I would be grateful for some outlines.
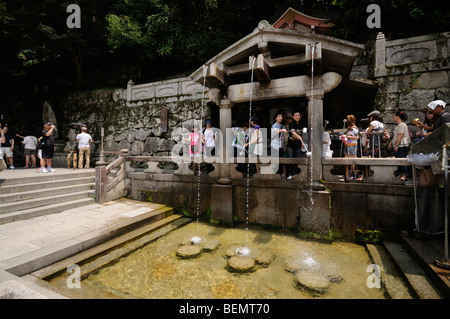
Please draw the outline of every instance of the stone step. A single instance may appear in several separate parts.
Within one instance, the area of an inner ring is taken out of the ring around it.
[[[84,198],[52,204],[47,205],[35,208],[31,208],[13,212],[2,214],[0,214],[0,224],[4,224],[36,217],[44,215],[52,214],[62,212],[62,211],[87,205],[95,203],[95,198],[91,197]]]
[[[65,268],[69,265],[75,264],[80,266],[81,270],[81,277],[100,268],[143,246],[149,242],[161,237],[173,230],[183,226],[191,221],[191,219],[178,215],[171,215],[160,220],[135,229],[123,235],[118,236],[98,245],[55,263],[47,267],[38,270],[32,273],[33,277],[44,279],[51,276]]]
[[[18,192],[47,189],[66,186],[82,184],[95,183],[95,176],[90,176],[86,177],[80,177],[67,179],[44,181],[29,183],[8,185],[0,187],[0,194],[8,194]]]
[[[69,193],[69,194],[54,195],[49,193],[47,197],[43,197],[25,200],[19,202],[7,203],[0,204],[0,214],[10,213],[32,208],[36,208],[48,205],[70,201],[85,198],[92,196],[93,191],[89,190],[85,190],[85,191]]]
[[[94,189],[95,183],[89,183],[87,184],[81,184],[65,186],[62,186],[54,188],[42,189],[27,191],[21,191],[13,193],[7,194],[0,194],[0,204],[16,202],[26,200],[46,197],[77,192],[85,191]]]
[[[18,177],[8,178],[3,181],[0,175],[0,180],[2,188],[5,186],[11,185],[26,184],[42,182],[61,180],[68,179],[73,179],[87,177],[95,177],[95,172],[89,171],[85,171],[87,172],[75,170],[71,172],[67,173],[39,173],[36,168],[36,176]]]
[[[74,255],[109,241],[120,236],[129,234],[135,230],[164,219],[173,214],[173,208],[168,207],[161,205],[161,209],[156,209],[149,206],[149,210],[145,213],[143,208],[135,209],[140,213],[130,217],[125,217],[115,224],[98,229],[89,231],[85,233],[58,243],[38,249],[4,261],[0,262],[0,268],[5,270],[17,276],[23,276],[41,269],[50,265],[54,266],[55,263]],[[64,268],[69,265],[65,264]]]
[[[444,299],[437,288],[429,278],[417,262],[410,256],[401,243],[386,241],[382,243],[394,261],[400,269],[411,287],[420,299]]]
[[[417,239],[409,236],[405,230],[401,237],[401,238],[405,248],[422,268],[427,275],[440,290],[447,300],[450,298],[450,270],[440,268],[435,265],[434,261],[444,257],[444,242],[443,238],[437,237],[439,238]]]

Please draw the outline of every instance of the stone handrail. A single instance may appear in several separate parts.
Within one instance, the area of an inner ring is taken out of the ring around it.
[[[124,188],[124,183],[126,167],[125,163],[126,155],[128,154],[128,150],[124,149],[126,150],[121,150],[121,154],[118,158],[108,165],[105,161],[100,161],[96,163],[96,203],[102,203],[119,198],[123,196]],[[118,171],[116,172],[114,177],[110,176],[111,172],[118,167],[120,167]]]
[[[143,103],[143,100],[173,96],[178,96],[202,93],[204,87],[200,84],[195,82],[191,79],[186,77],[169,80],[135,85],[131,79],[128,83],[126,92],[127,106],[135,105],[137,106]]]
[[[398,170],[398,166],[411,166],[412,164],[405,158],[322,158],[322,164],[323,180],[330,182],[337,182],[341,181],[340,176],[331,172],[337,166],[354,165],[358,166],[370,173],[365,177],[364,183],[385,184],[405,184],[405,182],[395,177],[394,173]]]
[[[180,157],[179,161],[175,161],[171,156],[126,156],[126,172],[132,172],[137,170],[131,167],[131,162],[146,162],[148,166],[143,173],[162,174],[193,175],[193,171],[190,169],[193,160],[197,163],[198,158],[184,158]],[[274,173],[271,161],[273,162],[273,158],[269,157],[249,158],[240,157],[236,158],[232,157],[226,161],[230,167],[230,178],[243,178],[243,174],[237,171],[236,169],[239,164],[244,164],[248,163],[255,164],[257,163],[261,168],[261,172],[257,174],[253,174],[251,178],[258,179],[280,179],[280,175],[275,173]],[[298,165],[301,173],[294,175],[293,179],[303,182],[309,181],[309,159],[305,158],[277,158],[280,164],[291,164]],[[219,178],[219,163],[212,161],[219,158],[214,157],[210,160],[202,160],[203,163],[210,162],[214,166],[214,170],[208,174],[213,178]],[[178,168],[172,171],[166,171],[158,167],[159,162],[173,162],[177,164]]]
[[[128,150],[122,150],[120,156],[108,166],[105,162],[96,162],[96,202],[101,203],[122,197],[124,190],[124,181],[128,172],[133,173],[141,170],[132,167],[132,162],[145,162],[148,166],[143,170],[144,173],[155,174],[164,174],[185,175],[194,176],[191,167],[193,158],[179,158],[179,160],[175,160],[170,156],[128,156]],[[407,159],[403,158],[322,158],[322,164],[323,180],[327,182],[341,182],[341,175],[337,174],[333,174],[333,170],[340,166],[352,165],[356,165],[368,172],[365,177],[364,183],[383,184],[404,184],[404,182],[393,175],[399,166],[411,166]],[[230,167],[230,178],[235,179],[244,178],[242,172],[238,172],[236,168],[239,164],[256,163],[260,166],[260,173],[252,175],[251,179],[270,180],[280,180],[280,175],[276,173],[271,165],[272,157],[262,157],[258,158],[229,158],[227,162]],[[279,164],[289,165],[287,164],[297,165],[301,172],[293,176],[293,180],[306,184],[310,182],[310,158],[278,158]],[[160,162],[165,162],[176,163],[178,167],[172,170],[165,170],[158,167]],[[212,162],[214,169],[208,176],[212,178],[219,178],[219,163]],[[116,167],[121,167],[113,177],[109,176]],[[203,163],[212,161],[201,160]]]

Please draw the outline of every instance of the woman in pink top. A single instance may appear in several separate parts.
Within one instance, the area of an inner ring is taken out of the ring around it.
[[[204,143],[203,139],[202,134],[200,134],[198,125],[194,125],[193,133],[192,131],[189,135],[189,138],[185,138],[185,140],[190,142],[189,150],[190,156],[191,157],[201,158],[201,154],[202,144]],[[196,174],[195,169],[195,162],[197,161],[198,163],[198,174],[200,174],[200,168],[201,160],[195,160],[194,160],[192,164],[192,168],[194,172],[194,176]]]

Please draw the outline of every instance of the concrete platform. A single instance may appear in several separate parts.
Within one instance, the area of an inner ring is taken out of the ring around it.
[[[46,298],[45,294],[30,291],[31,288],[23,284],[26,275],[47,266],[130,232],[146,225],[156,222],[163,224],[166,218],[168,223],[182,216],[173,214],[173,209],[162,205],[124,199],[120,199],[102,204],[93,204],[57,213],[14,222],[8,224],[0,225],[0,293],[3,293],[5,298]],[[56,298],[50,292],[48,298]]]
[[[96,173],[94,168],[86,169],[79,169],[55,168],[55,172],[47,173],[40,173],[39,168],[17,168],[13,170],[8,168],[0,172],[0,187],[6,185],[23,184],[24,182],[28,183],[32,183],[33,181],[38,182],[42,180],[46,180],[59,179],[64,176],[70,178],[75,176],[79,177],[86,176],[91,176]]]

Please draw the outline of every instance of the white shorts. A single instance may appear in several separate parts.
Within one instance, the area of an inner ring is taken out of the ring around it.
[[[2,150],[3,155],[6,155],[6,157],[13,157],[13,153],[10,148],[11,147],[3,147],[1,148]]]
[[[42,159],[42,149],[38,149],[38,153],[37,154],[39,159]]]

